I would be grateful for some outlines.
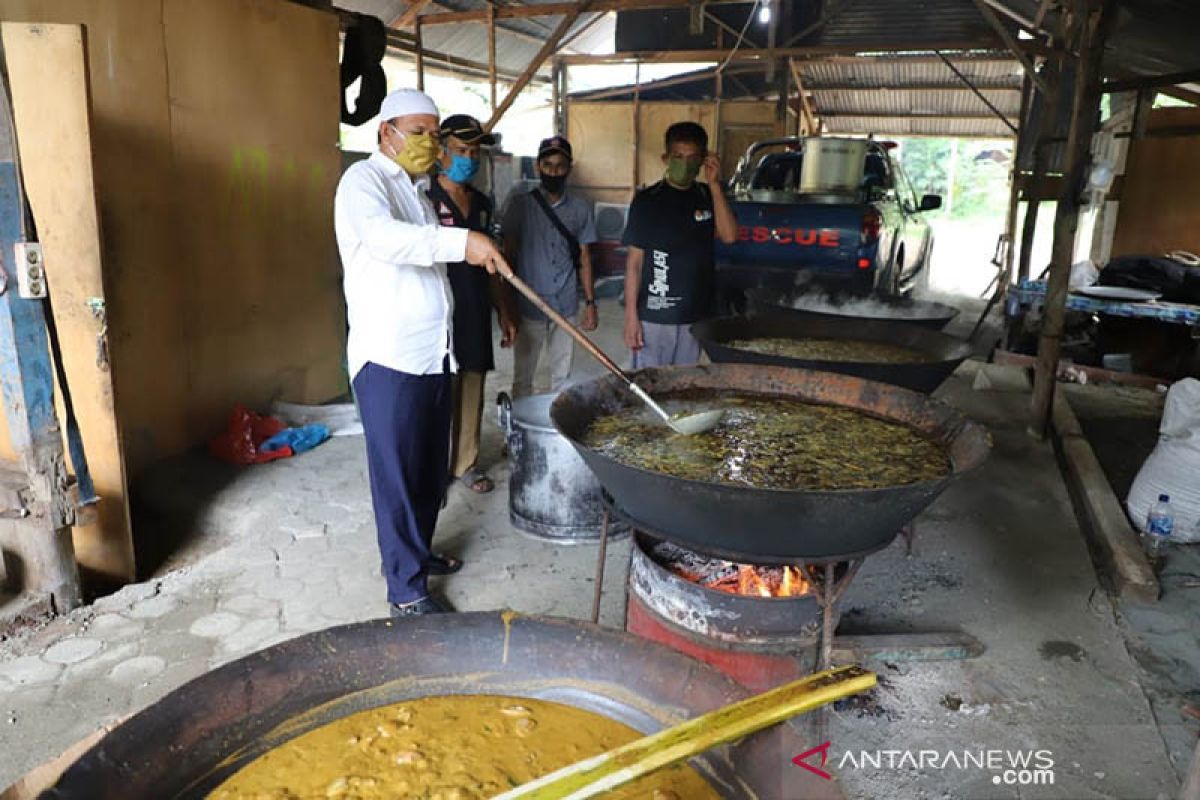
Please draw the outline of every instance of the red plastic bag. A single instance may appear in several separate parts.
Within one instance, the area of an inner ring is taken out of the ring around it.
[[[261,452],[257,449],[263,442],[286,428],[285,424],[277,418],[257,414],[238,404],[232,411],[226,431],[214,438],[209,444],[209,452],[215,458],[232,463],[242,465],[261,463],[292,456],[291,448],[287,447],[270,452]]]

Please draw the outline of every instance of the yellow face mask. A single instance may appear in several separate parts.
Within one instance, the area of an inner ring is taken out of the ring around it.
[[[439,147],[437,140],[431,135],[426,133],[402,133],[393,126],[392,130],[405,138],[404,149],[392,156],[393,160],[412,176],[421,175],[427,173],[438,159]]]

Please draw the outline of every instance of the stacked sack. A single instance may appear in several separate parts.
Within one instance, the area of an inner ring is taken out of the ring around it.
[[[1126,501],[1126,507],[1135,525],[1144,532],[1148,513],[1161,494],[1169,494],[1174,520],[1171,542],[1191,543],[1200,541],[1200,380],[1189,378],[1176,382],[1168,392],[1159,431],[1159,442],[1141,468],[1132,485]]]

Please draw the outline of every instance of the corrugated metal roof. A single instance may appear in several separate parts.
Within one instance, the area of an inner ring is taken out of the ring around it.
[[[427,49],[455,56],[480,63],[486,63],[488,58],[488,39],[486,26],[479,24],[448,24],[422,27],[422,45]],[[496,63],[500,70],[520,74],[539,50],[539,45],[531,40],[510,35],[498,29],[496,39]],[[543,70],[548,73],[549,67],[548,63]]]
[[[918,50],[921,44],[976,41],[986,43],[995,42],[995,33],[979,13],[972,0],[852,0],[835,13],[830,20],[812,34],[799,41],[799,45],[869,45],[874,44],[892,46],[906,45]]]
[[[813,92],[814,105],[819,116],[868,114],[891,115],[938,115],[967,117],[992,113],[985,104],[969,90],[936,90],[924,89],[908,90],[878,89],[869,91],[819,90]],[[982,94],[1003,113],[1014,119],[1020,114],[1020,92],[984,90]]]
[[[532,18],[509,18],[497,21],[496,59],[499,69],[518,74],[523,72],[542,45],[563,19],[561,15]],[[428,49],[471,61],[486,63],[488,55],[487,29],[485,25],[477,22],[428,25],[422,27],[422,44]],[[612,53],[616,14],[602,14],[603,19],[589,25],[598,14],[582,14],[564,38],[568,40],[585,25],[589,28],[562,52],[595,54]],[[369,14],[389,23],[398,18],[410,4],[404,0],[339,0],[339,6],[346,10]],[[423,17],[450,11],[485,11],[490,4],[484,0],[435,0],[421,13]],[[520,5],[534,5],[557,0],[525,0]],[[541,69],[541,74],[549,74],[549,63]]]
[[[561,20],[561,15],[531,19],[505,19],[497,22],[496,59],[498,70],[514,75],[522,73],[545,41]],[[426,49],[485,65],[488,57],[487,27],[480,23],[464,23],[429,25],[422,27],[422,43]],[[615,14],[605,14],[570,44],[569,49],[562,52],[581,53],[611,53],[615,20]],[[406,0],[339,0],[339,6],[346,10],[375,16],[387,24],[399,17],[408,6]],[[450,11],[469,11],[486,10],[488,3],[481,0],[437,0],[427,7],[422,16]],[[589,24],[598,14],[584,14],[572,27],[565,38],[569,39],[573,34]],[[548,61],[538,72],[543,76],[549,76],[550,66]],[[526,0],[525,4],[535,4],[554,0]]]
[[[961,81],[937,56],[889,57],[874,58],[853,57],[805,62],[799,65],[805,88],[860,86],[864,88],[938,86],[957,84]],[[1022,68],[1016,60],[1009,57],[982,56],[976,57],[955,55],[950,57],[951,62],[979,88],[1021,88]]]
[[[1012,132],[997,119],[934,119],[903,116],[893,117],[865,117],[839,116],[824,118],[827,133],[877,134],[881,136],[897,136],[916,135],[920,136],[1008,138],[1012,137]]]

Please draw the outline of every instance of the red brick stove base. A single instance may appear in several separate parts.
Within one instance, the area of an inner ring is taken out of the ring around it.
[[[763,653],[724,648],[701,642],[694,634],[686,635],[664,623],[660,618],[646,607],[634,593],[629,594],[626,615],[626,630],[649,640],[663,644],[711,665],[752,691],[761,692],[798,679],[810,673],[812,665],[812,653],[799,655]]]

